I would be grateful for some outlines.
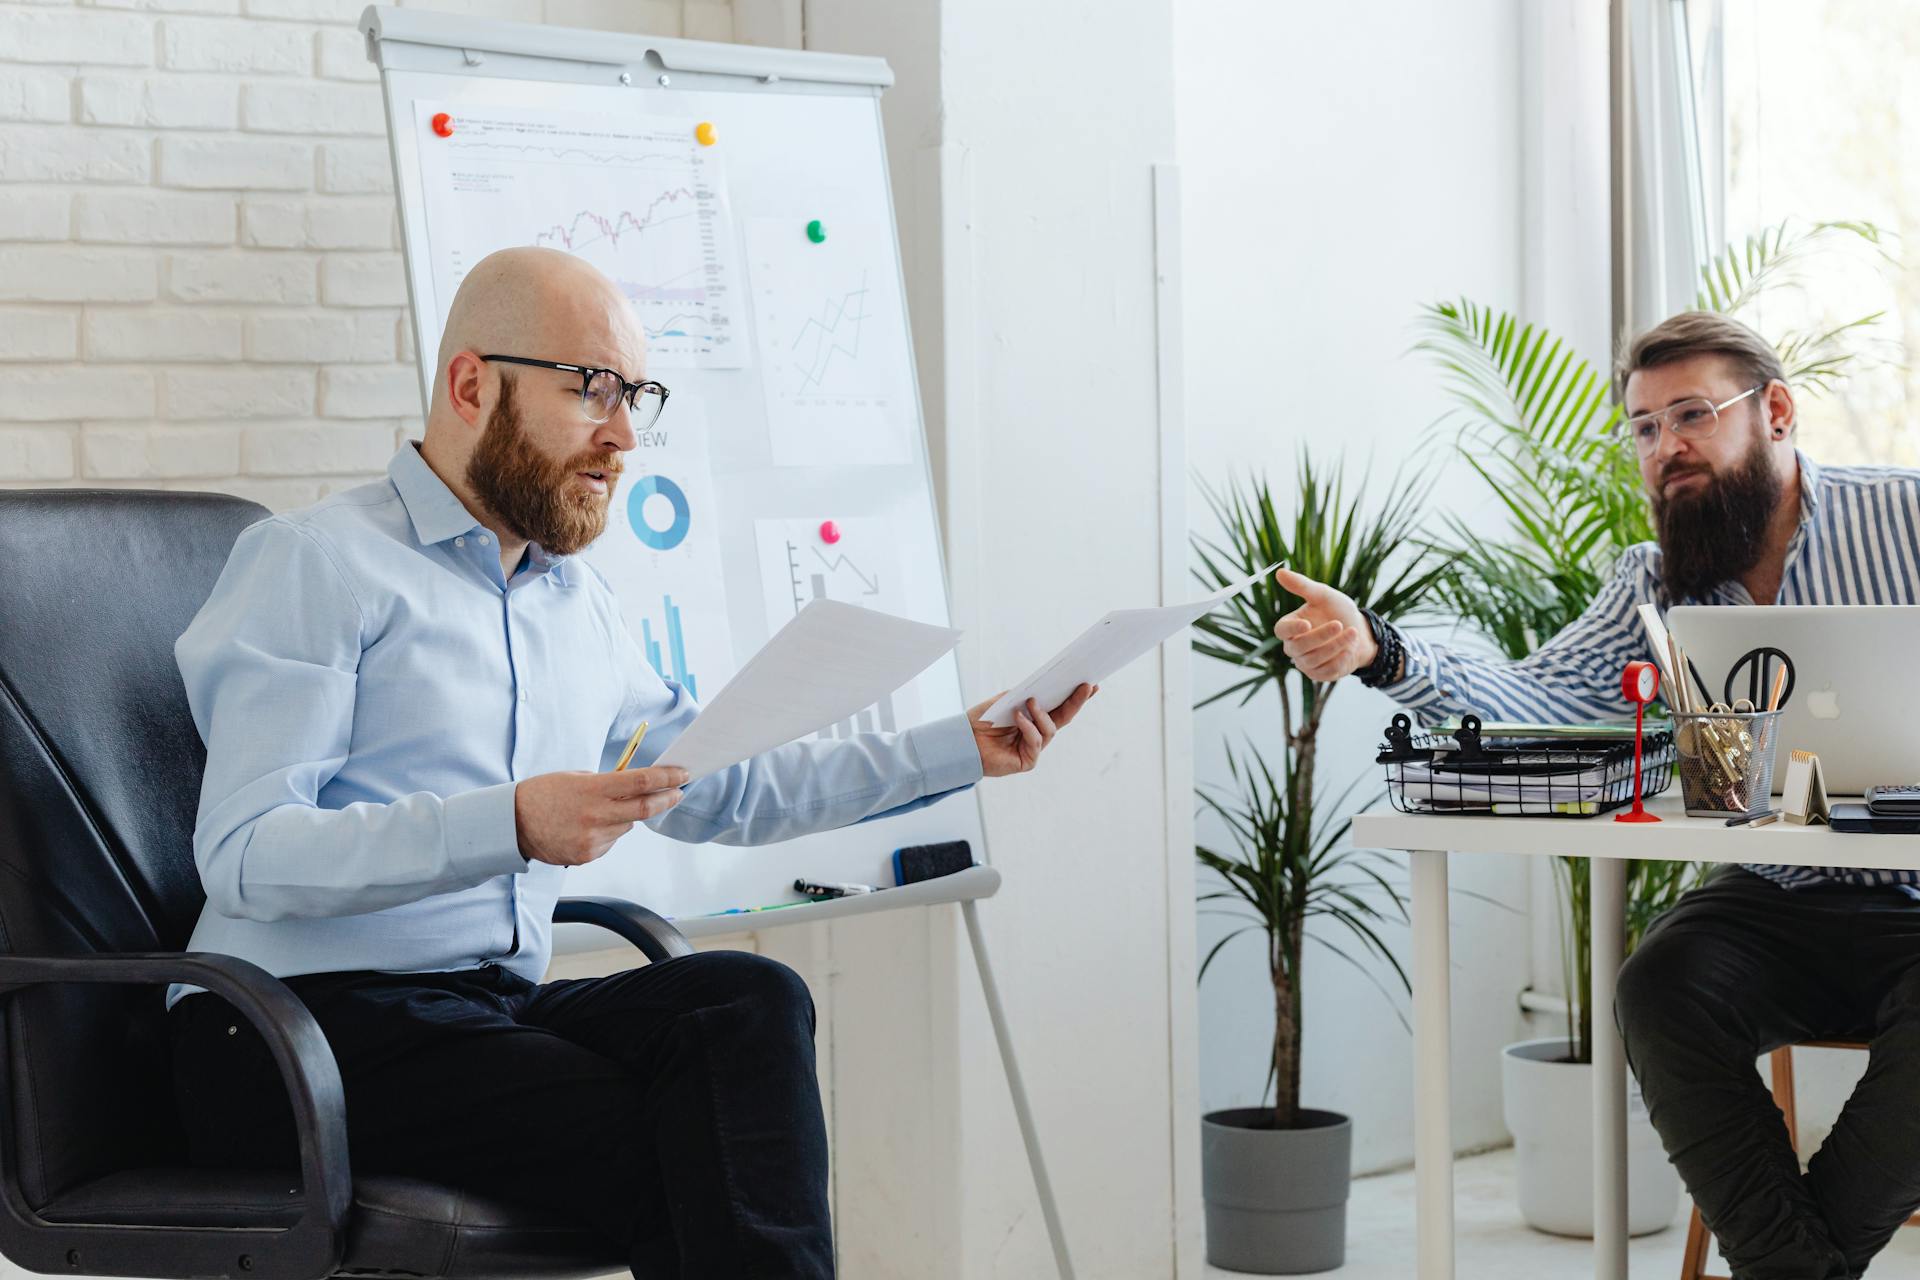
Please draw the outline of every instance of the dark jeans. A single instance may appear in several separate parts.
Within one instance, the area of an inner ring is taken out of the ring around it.
[[[1629,1058],[1664,1146],[1739,1280],[1835,1280],[1858,1277],[1920,1202],[1920,903],[1895,889],[1827,886],[1790,891],[1731,867],[1685,898],[1657,922],[1620,974],[1616,1010]],[[1870,1040],[1868,1069],[1803,1176],[1778,1111],[1754,1066],[1758,1055],[1786,1043],[1827,1037]]]
[[[827,1277],[833,1275],[825,1135],[815,1070],[812,1005],[804,983],[789,968],[752,954],[720,951],[678,958],[609,977],[534,985],[493,965],[449,974],[344,973],[292,978],[288,984],[312,1011],[334,1050],[344,1084],[351,1160],[356,1173],[407,1174],[569,1214],[627,1249],[636,1277]],[[185,997],[170,1014],[178,1101],[196,1165],[290,1168],[297,1150],[286,1091],[259,1035],[223,999],[206,993]]]

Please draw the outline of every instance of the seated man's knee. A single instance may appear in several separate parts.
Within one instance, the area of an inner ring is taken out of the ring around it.
[[[701,953],[700,959],[711,966],[717,1004],[736,1006],[758,1018],[775,1020],[792,1019],[803,1021],[809,1035],[813,1030],[815,1013],[810,991],[801,975],[783,963],[755,953],[729,951]]]
[[[1698,1022],[1702,975],[1711,972],[1697,935],[1655,932],[1627,960],[1619,973],[1616,988],[1615,1013],[1617,1024],[1629,1041],[1677,1023],[1687,1026]]]

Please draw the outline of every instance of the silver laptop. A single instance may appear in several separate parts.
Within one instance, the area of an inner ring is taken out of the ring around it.
[[[1726,680],[1737,662],[1758,646],[1784,650],[1794,665],[1793,691],[1783,706],[1773,781],[1776,795],[1783,785],[1789,752],[1806,749],[1819,755],[1827,791],[1835,795],[1860,795],[1871,785],[1920,784],[1920,653],[1920,606],[1675,606],[1666,615],[1666,626],[1682,647],[1710,699],[1716,702],[1751,696],[1750,666],[1741,668],[1729,691]],[[1764,708],[1766,690],[1755,701]]]

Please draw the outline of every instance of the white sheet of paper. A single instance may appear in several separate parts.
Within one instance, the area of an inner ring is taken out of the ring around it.
[[[1226,600],[1246,590],[1254,582],[1273,573],[1280,566],[1276,563],[1202,600],[1181,605],[1115,611],[1103,617],[1025,681],[1001,697],[988,710],[984,720],[996,726],[1012,725],[1015,708],[1032,698],[1045,711],[1060,705],[1081,683],[1099,683],[1183,630]]]
[[[657,763],[682,767],[697,779],[847,719],[901,687],[955,647],[961,631],[918,623],[824,598],[810,603],[758,651],[666,750]]]
[[[1664,698],[1677,698],[1677,674],[1674,670],[1668,647],[1668,632],[1657,606],[1651,603],[1642,603],[1636,608],[1647,639],[1662,677],[1661,693]]]

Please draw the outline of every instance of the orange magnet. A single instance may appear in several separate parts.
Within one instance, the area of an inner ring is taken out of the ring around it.
[[[836,522],[831,519],[822,523],[819,529],[819,535],[823,541],[829,545],[836,544],[841,538],[841,532]]]
[[[701,122],[696,126],[695,133],[696,140],[703,146],[713,146],[717,140],[717,129],[711,122]]]
[[[454,131],[453,120],[449,113],[441,112],[435,114],[431,119],[431,128],[436,135],[443,138],[450,137]]]

